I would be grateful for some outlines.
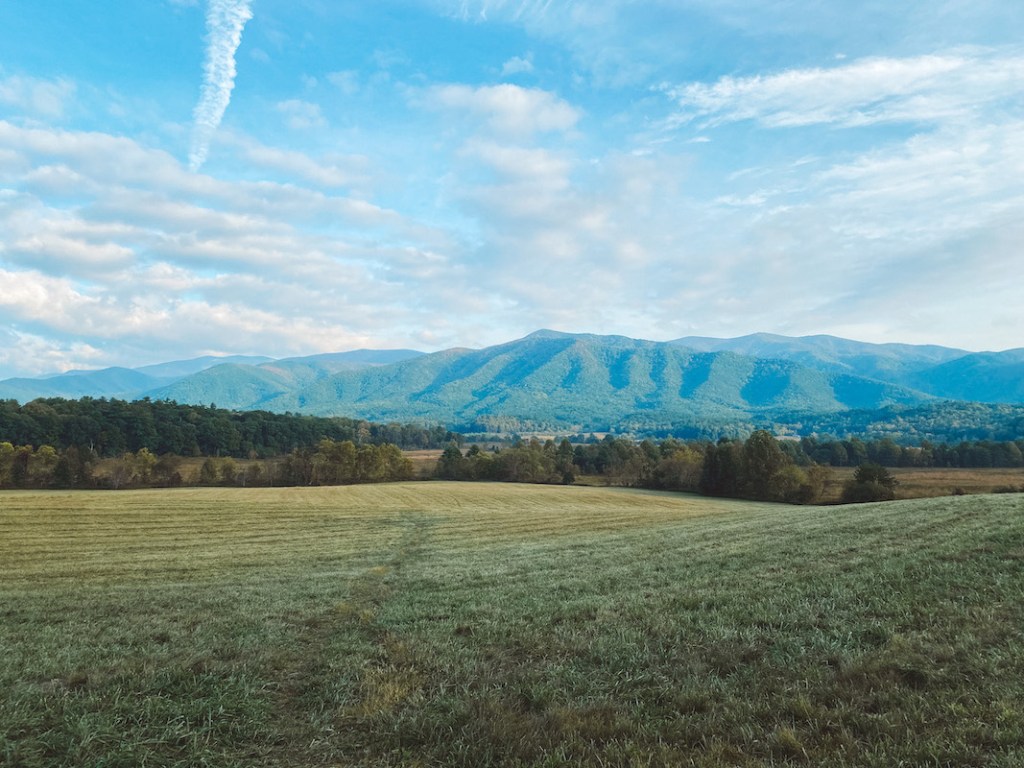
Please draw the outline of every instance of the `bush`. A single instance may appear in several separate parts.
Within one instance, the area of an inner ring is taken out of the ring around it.
[[[845,484],[841,498],[843,503],[860,503],[892,500],[896,497],[893,489],[875,481],[869,481],[861,482],[853,481]]]
[[[895,477],[884,467],[875,463],[865,463],[858,467],[854,475],[854,482],[858,484],[865,484],[875,483],[893,491],[898,483]]]

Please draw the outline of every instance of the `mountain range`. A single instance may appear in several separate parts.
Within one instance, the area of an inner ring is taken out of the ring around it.
[[[276,360],[263,357],[200,358],[143,367],[71,372],[39,379],[0,380],[0,398],[26,401],[40,397],[100,397],[164,399],[236,409],[351,416],[378,421],[428,421],[485,431],[506,424],[602,431],[611,428],[654,430],[683,425],[747,424],[805,416],[895,408],[924,408],[949,400],[995,404],[1024,404],[1024,349],[978,353],[937,346],[862,343],[830,336],[788,337],[761,333],[732,339],[689,337],[663,342],[542,330],[518,340],[482,349],[451,349],[428,354],[411,350],[364,350]]]

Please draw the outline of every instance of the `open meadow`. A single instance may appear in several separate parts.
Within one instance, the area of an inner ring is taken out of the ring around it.
[[[1024,497],[1019,494],[956,497],[837,507],[796,507],[607,488],[433,482],[345,487],[0,493],[0,766],[762,766],[1021,766],[1024,762]]]

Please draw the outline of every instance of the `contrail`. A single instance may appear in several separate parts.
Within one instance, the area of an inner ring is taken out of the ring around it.
[[[200,97],[193,114],[194,122],[189,164],[192,171],[197,171],[207,159],[210,142],[222,119],[230,100],[236,74],[235,55],[241,40],[242,31],[247,21],[252,18],[251,0],[209,0],[206,19],[207,29],[207,51]]]

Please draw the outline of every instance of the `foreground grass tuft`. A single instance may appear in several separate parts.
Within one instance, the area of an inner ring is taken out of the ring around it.
[[[961,497],[836,508],[788,507],[609,489],[432,483],[338,488],[0,494],[0,766],[506,766],[609,765],[1020,766],[1024,743],[1024,504],[1018,496]]]

